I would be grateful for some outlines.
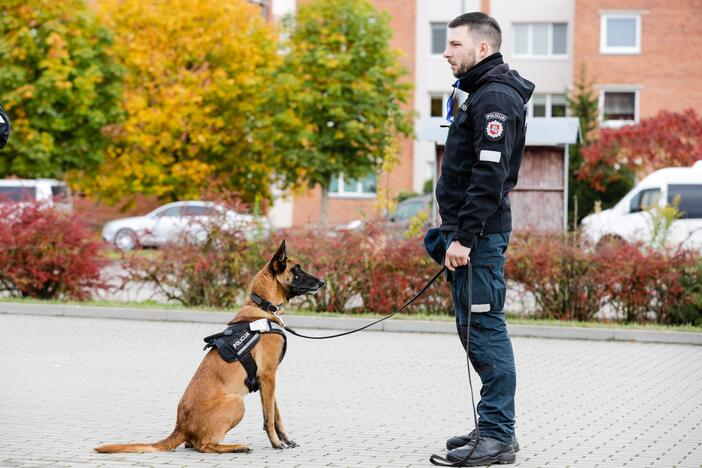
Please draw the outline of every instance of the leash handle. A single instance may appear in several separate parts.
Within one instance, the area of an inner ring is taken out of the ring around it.
[[[469,353],[470,345],[470,332],[472,312],[472,264],[469,259],[468,266],[468,290],[467,294],[468,314],[468,322],[466,334],[466,352],[468,373],[470,396],[471,396],[472,410],[475,428],[475,442],[472,448],[464,458],[456,462],[452,462],[446,458],[433,454],[430,456],[429,460],[434,466],[455,467],[463,466],[470,458],[478,447],[480,440],[480,434],[474,397],[472,382],[470,357]]]
[[[300,334],[291,328],[285,326],[285,330],[294,335],[302,338],[319,340],[340,337],[361,331],[390,318],[399,313],[414,302],[417,299],[424,294],[424,293],[446,269],[444,265],[425,285],[422,289],[403,305],[398,309],[389,315],[357,329],[337,334],[325,336],[312,336]]]

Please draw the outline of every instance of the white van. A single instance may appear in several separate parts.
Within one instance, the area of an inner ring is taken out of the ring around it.
[[[55,179],[0,179],[0,203],[7,202],[32,202],[36,201],[44,203],[48,206],[55,207],[71,211],[73,210],[71,195],[69,187],[63,182]]]
[[[661,169],[650,174],[639,183],[612,208],[585,217],[582,222],[582,233],[594,244],[605,238],[626,240],[632,242],[641,241],[647,243],[651,241],[653,228],[653,217],[650,209],[671,205],[678,195],[681,217],[673,222],[666,241],[671,245],[687,247],[702,251],[702,159],[690,167]]]

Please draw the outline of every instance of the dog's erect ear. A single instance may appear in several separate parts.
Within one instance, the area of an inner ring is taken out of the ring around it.
[[[286,264],[287,260],[285,240],[283,240],[280,245],[278,249],[274,255],[269,263],[269,269],[274,275],[283,273],[286,268]]]

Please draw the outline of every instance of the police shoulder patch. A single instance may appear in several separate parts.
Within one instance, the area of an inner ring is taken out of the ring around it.
[[[485,137],[488,141],[499,141],[504,136],[504,125],[507,119],[505,114],[498,112],[490,112],[485,115],[485,122],[486,122],[484,131]]]

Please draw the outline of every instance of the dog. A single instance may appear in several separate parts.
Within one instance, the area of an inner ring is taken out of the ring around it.
[[[244,413],[244,396],[251,391],[245,382],[247,373],[240,361],[226,362],[214,347],[206,354],[179,402],[175,428],[169,436],[159,442],[103,445],[94,449],[100,453],[171,452],[182,444],[204,453],[218,453],[251,452],[250,448],[243,444],[220,444],[226,433],[242,420]],[[248,291],[247,300],[229,324],[267,319],[284,327],[278,315],[262,309],[251,299],[252,293],[272,304],[282,304],[299,295],[315,293],[324,286],[324,282],[308,273],[287,257],[285,240],[267,264],[256,274]],[[275,398],[276,373],[284,343],[284,337],[274,333],[261,334],[260,339],[251,352],[257,368],[256,375],[261,394],[264,428],[272,446],[277,449],[297,447],[284,429],[279,406]]]

